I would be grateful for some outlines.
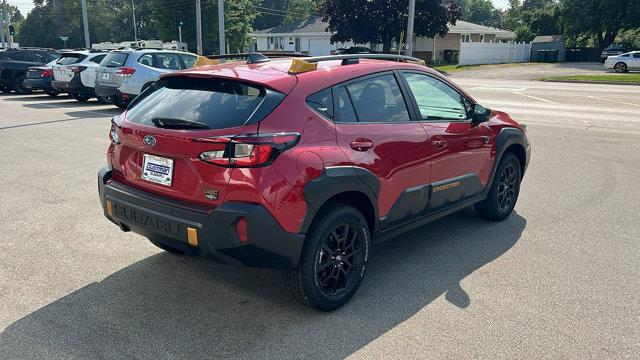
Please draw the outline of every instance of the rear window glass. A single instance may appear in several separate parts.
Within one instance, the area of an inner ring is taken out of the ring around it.
[[[234,81],[180,77],[175,77],[159,81],[154,86],[155,90],[151,89],[141,95],[142,99],[136,99],[127,112],[127,120],[141,125],[188,130],[211,129],[219,129],[244,125],[264,100],[266,93],[266,89]]]
[[[100,66],[105,67],[119,67],[124,66],[127,60],[128,56],[128,54],[119,52],[113,52],[108,54],[100,64]]]
[[[85,59],[87,55],[77,54],[62,54],[60,58],[58,59],[57,64],[60,65],[68,65],[77,63]]]

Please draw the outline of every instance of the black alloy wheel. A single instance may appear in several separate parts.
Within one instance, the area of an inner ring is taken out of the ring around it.
[[[365,259],[365,248],[364,241],[355,225],[350,223],[342,223],[335,226],[331,232],[325,239],[320,250],[317,255],[315,268],[316,280],[320,290],[326,295],[331,296],[337,296],[351,288],[359,277],[360,272]]]
[[[515,167],[514,163],[509,163],[503,170],[500,176],[498,187],[497,195],[498,199],[498,207],[501,212],[508,212],[516,198],[516,176],[518,176],[518,172]]]
[[[300,259],[296,267],[290,270],[287,277],[287,284],[293,295],[301,302],[316,309],[323,311],[328,311],[336,309],[344,305],[355,293],[361,284],[365,275],[370,243],[370,228],[362,213],[351,205],[340,202],[332,202],[324,205],[315,218],[306,236]]]

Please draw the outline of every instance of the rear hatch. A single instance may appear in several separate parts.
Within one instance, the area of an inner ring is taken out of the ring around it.
[[[129,108],[117,121],[112,129],[116,134],[117,140],[111,153],[111,164],[117,180],[144,190],[181,200],[213,207],[223,202],[233,167],[222,166],[201,160],[202,153],[223,155],[227,145],[224,139],[240,134],[257,134],[259,122],[277,106],[286,95],[263,87],[233,80],[209,78],[193,78],[185,76],[174,76],[164,78],[136,98]]]
[[[121,86],[125,78],[126,74],[119,75],[122,71],[121,69],[125,67],[128,59],[131,54],[127,52],[113,51],[106,56],[102,61],[96,71],[96,83],[102,85],[117,87]]]
[[[69,82],[73,78],[74,74],[73,69],[73,65],[78,63],[85,59],[86,55],[78,53],[63,53],[56,63],[52,67],[54,78],[55,81]]]

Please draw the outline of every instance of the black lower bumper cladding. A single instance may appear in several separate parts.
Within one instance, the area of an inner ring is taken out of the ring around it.
[[[266,208],[258,204],[235,202],[228,202],[212,210],[196,205],[155,195],[112,180],[112,170],[106,167],[99,171],[98,181],[99,193],[104,215],[124,231],[132,231],[147,237],[154,242],[195,254],[200,254],[217,262],[242,266],[280,268],[289,268],[297,266],[304,240],[304,234],[289,233],[283,230]],[[243,217],[247,219],[247,243],[241,243],[236,231],[236,224]]]

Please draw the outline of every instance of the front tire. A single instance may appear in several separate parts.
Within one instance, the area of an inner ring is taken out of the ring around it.
[[[45,94],[51,97],[57,97],[60,93],[59,91],[53,90],[45,90]]]
[[[475,211],[482,217],[489,220],[498,221],[504,220],[510,216],[514,209],[519,195],[520,185],[522,177],[520,160],[512,153],[508,151],[501,159],[497,169],[489,192],[487,198],[483,201],[475,204]]]
[[[112,104],[113,102],[111,98],[109,97],[107,97],[97,96],[97,100],[102,104]]]
[[[324,208],[318,215],[307,234],[298,266],[290,271],[287,277],[287,283],[293,295],[303,303],[322,311],[329,311],[341,307],[354,295],[363,280],[369,253],[370,241],[370,233],[368,225],[362,214],[352,206],[342,203],[333,203]]]

